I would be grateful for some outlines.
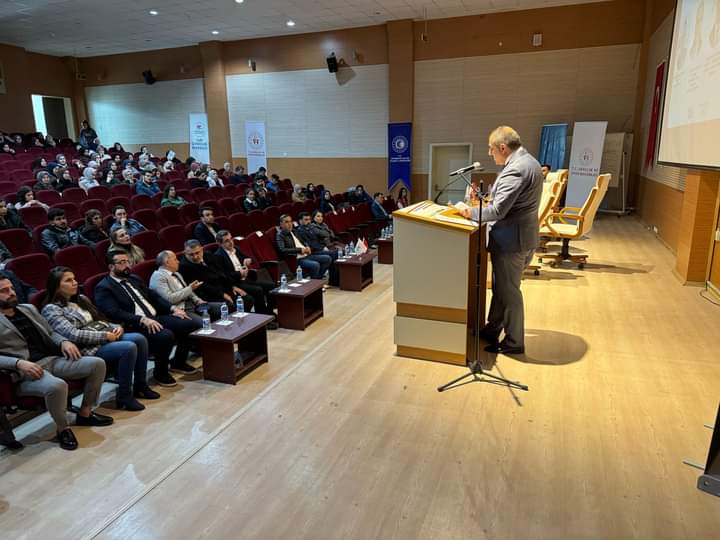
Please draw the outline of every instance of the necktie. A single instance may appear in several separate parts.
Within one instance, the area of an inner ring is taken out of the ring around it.
[[[185,283],[181,276],[177,273],[172,273],[172,275],[180,284],[183,288],[187,285]]]
[[[135,303],[140,307],[147,317],[153,317],[152,313],[148,309],[145,304],[138,296],[130,285],[127,280],[122,280],[121,283]]]

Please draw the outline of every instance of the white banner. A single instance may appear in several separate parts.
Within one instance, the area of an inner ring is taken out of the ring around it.
[[[190,143],[190,155],[200,162],[206,164],[210,162],[209,141],[207,115],[206,113],[189,113]]]
[[[565,206],[576,207],[582,207],[585,202],[590,191],[595,184],[600,172],[607,122],[576,122],[573,129],[572,144],[569,167],[569,178],[567,188]]]
[[[265,122],[259,121],[245,121],[245,140],[247,163],[247,170],[248,174],[255,173],[261,167],[267,168],[266,137],[265,130]]]

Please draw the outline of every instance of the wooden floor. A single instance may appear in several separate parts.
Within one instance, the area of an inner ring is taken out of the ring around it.
[[[359,539],[715,539],[720,533],[720,500],[695,489],[698,471],[681,464],[684,458],[705,461],[711,432],[702,426],[713,421],[720,395],[720,309],[700,297],[698,289],[681,286],[672,274],[673,256],[633,218],[599,219],[591,239],[576,245],[592,254],[586,269],[543,269],[541,277],[525,279],[527,356],[518,360],[500,356],[495,371],[529,384],[530,392],[513,392],[497,385],[474,383],[439,395],[435,387],[462,373],[462,368],[395,357],[392,341],[392,268],[376,265],[376,282],[362,293],[326,292],[326,316],[303,333],[280,330],[271,334],[270,360],[235,387],[187,379],[141,413],[113,412],[117,423],[109,428],[76,428],[82,448],[71,454],[39,439],[45,432],[25,437],[29,447],[19,454],[0,453],[0,537],[5,538],[72,539],[82,538]]]

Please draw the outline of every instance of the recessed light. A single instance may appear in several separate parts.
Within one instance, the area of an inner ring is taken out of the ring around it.
[[[150,10],[149,13],[150,15],[155,16],[159,14],[160,13],[156,10]]]
[[[286,23],[287,26],[289,27],[293,27],[295,26],[295,22],[292,20],[288,20]]]
[[[243,0],[235,0],[235,3],[241,4],[245,1]]]
[[[214,35],[218,35],[219,33],[219,31],[215,30],[211,31],[211,34]]]

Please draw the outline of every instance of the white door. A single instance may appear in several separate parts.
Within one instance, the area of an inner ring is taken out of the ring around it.
[[[437,203],[446,204],[449,200],[453,203],[463,200],[467,185],[460,176],[450,177],[449,173],[466,166],[472,162],[472,143],[451,143],[447,144],[430,144],[430,168],[428,192],[430,199],[434,200],[438,193],[446,189],[438,198]]]

